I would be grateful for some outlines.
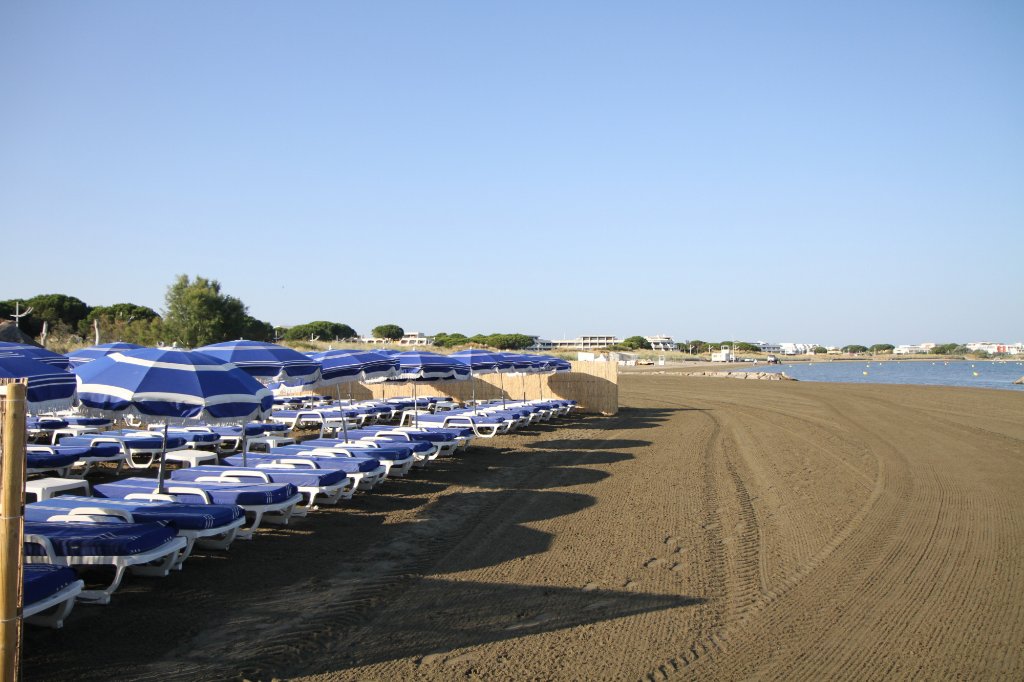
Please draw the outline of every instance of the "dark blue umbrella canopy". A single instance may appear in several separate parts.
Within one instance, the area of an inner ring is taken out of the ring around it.
[[[75,375],[65,371],[24,356],[16,355],[0,355],[0,378],[11,379],[27,379],[27,392],[28,412],[33,413],[67,408],[72,405],[76,387]]]
[[[414,380],[423,381],[446,380],[464,380],[470,378],[470,368],[465,364],[448,356],[430,352],[410,351],[401,353],[396,356],[400,363],[398,380]]]
[[[572,371],[572,366],[570,361],[560,358],[552,356],[543,355],[542,357],[548,360],[549,368],[557,372],[568,372]]]
[[[449,356],[467,365],[474,374],[481,374],[505,372],[513,369],[515,364],[504,357],[504,354],[478,349],[468,349],[453,353]]]
[[[512,353],[501,353],[500,355],[509,363],[513,366],[509,373],[526,374],[538,372],[541,365],[546,366],[546,363],[539,363],[534,356],[524,354]]]
[[[144,347],[136,344],[124,342],[114,342],[110,343],[102,344],[76,350],[65,354],[73,367],[90,362],[105,356],[113,352],[128,350],[136,350]]]
[[[331,350],[309,355],[320,363],[322,385],[331,385],[354,382],[375,383],[396,377],[399,372],[399,360],[394,356],[373,351],[343,350]]]
[[[248,374],[232,364],[198,351],[144,348],[137,350],[116,352],[76,368],[79,401],[88,412],[109,416],[131,413],[147,419],[164,423],[197,420],[215,423],[247,421],[264,417],[272,407],[273,397],[270,391]]]
[[[319,379],[320,375],[319,363],[298,351],[272,343],[244,340],[238,340],[213,344],[201,347],[195,350],[236,365],[250,375],[266,384],[273,382],[288,386],[314,385]]]
[[[15,355],[26,357],[42,362],[62,370],[68,370],[70,367],[70,361],[66,356],[32,345],[7,342],[0,342],[0,356]]]

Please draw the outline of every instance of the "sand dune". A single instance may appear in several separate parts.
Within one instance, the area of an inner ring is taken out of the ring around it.
[[[79,607],[62,632],[29,631],[26,655],[26,679],[122,679],[301,678],[318,680],[487,678],[492,679],[822,679],[1024,677],[1024,551],[1021,547],[1024,479],[1024,394],[948,388],[731,381],[665,375],[623,377],[620,416],[581,419],[563,427],[498,440],[341,509],[326,509],[291,528],[271,530],[225,554],[191,558],[182,573],[161,581],[131,580],[108,607]]]

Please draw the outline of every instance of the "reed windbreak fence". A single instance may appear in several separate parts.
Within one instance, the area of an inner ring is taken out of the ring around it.
[[[470,380],[458,381],[416,382],[418,395],[440,395],[467,402],[475,395],[476,399],[524,399],[558,398],[575,400],[584,412],[612,415],[618,412],[618,377],[617,366],[615,362],[573,361],[571,372],[533,375],[497,374],[479,374]],[[410,382],[385,382],[371,385],[355,384],[319,388],[317,392],[329,396],[347,398],[351,395],[354,400],[381,399],[411,395],[412,390]]]

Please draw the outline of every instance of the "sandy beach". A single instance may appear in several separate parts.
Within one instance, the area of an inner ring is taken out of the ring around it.
[[[61,631],[27,630],[24,678],[31,680],[303,679],[307,680],[592,679],[850,679],[1021,678],[1024,674],[1024,394],[978,389],[749,381],[637,373],[621,377],[621,414],[611,418],[589,417],[492,441],[338,508],[326,508],[288,527],[270,529],[224,553],[191,557],[182,572],[161,580],[130,578],[107,607],[78,606]]]

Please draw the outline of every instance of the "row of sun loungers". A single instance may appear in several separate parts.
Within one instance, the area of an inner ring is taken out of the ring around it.
[[[332,406],[319,397],[307,397],[282,404],[271,422],[243,426],[170,428],[167,434],[133,429],[103,430],[110,422],[81,423],[72,418],[38,419],[30,423],[30,435],[38,442],[27,450],[29,474],[57,473],[58,478],[35,480],[29,486],[41,498],[25,507],[25,614],[28,622],[60,628],[75,601],[107,604],[126,574],[163,577],[173,570],[180,570],[195,548],[226,550],[237,539],[251,539],[262,524],[286,524],[319,508],[350,499],[357,492],[369,492],[390,478],[399,478],[441,456],[451,455],[478,437],[487,438],[570,412],[572,401],[483,403],[464,409],[440,398],[400,399]],[[152,467],[163,451],[166,461],[181,464],[160,487],[154,479],[132,476],[90,486],[92,495],[49,495],[76,487],[91,492],[85,477],[103,463],[115,465],[115,471]],[[112,566],[113,578],[107,585],[86,587],[73,568]],[[321,425],[321,437],[298,443],[288,436],[289,429],[311,423]],[[263,451],[238,451],[243,440]],[[345,419],[341,438],[334,427]]]

